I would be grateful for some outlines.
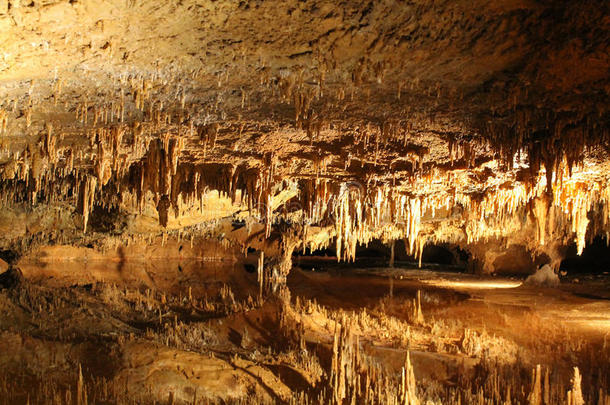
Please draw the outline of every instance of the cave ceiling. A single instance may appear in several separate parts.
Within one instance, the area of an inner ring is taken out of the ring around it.
[[[409,252],[416,255],[428,243],[450,243],[472,249],[491,240],[501,244],[518,243],[558,259],[557,247],[575,243],[580,253],[589,240],[610,230],[609,151],[610,4],[605,1],[284,1],[213,1],[85,0],[55,1],[5,0],[0,2],[0,161],[2,247],[23,250],[33,243],[102,244],[155,234],[219,232],[232,243],[249,244],[230,229],[210,231],[223,218],[272,240],[276,235],[292,248],[336,247],[338,258],[352,260],[358,243],[404,239]]]

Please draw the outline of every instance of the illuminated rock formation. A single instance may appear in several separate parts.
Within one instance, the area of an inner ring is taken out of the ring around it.
[[[609,232],[608,169],[608,22],[594,4],[538,5],[508,2],[471,8],[452,2],[413,6],[396,2],[390,14],[382,5],[337,7],[331,2],[285,4],[288,15],[259,2],[202,6],[190,1],[153,6],[153,2],[111,2],[108,10],[90,1],[56,1],[21,6],[12,0],[0,15],[6,49],[0,67],[0,145],[1,201],[10,221],[33,209],[78,216],[69,221],[49,222],[13,237],[8,232],[0,241],[5,248],[27,252],[24,235],[37,243],[104,244],[110,235],[90,229],[94,212],[115,209],[129,224],[112,238],[145,238],[164,232],[195,234],[201,225],[219,219],[263,223],[265,239],[296,232],[301,235],[292,248],[313,249],[334,245],[338,260],[354,261],[357,247],[378,238],[383,241],[404,240],[409,254],[420,258],[425,245],[447,243],[467,249],[479,243],[524,245],[532,255],[549,252],[555,244],[576,244],[579,254],[593,237]],[[554,45],[568,31],[574,40]],[[217,206],[211,205],[210,192],[218,192]],[[247,246],[249,238],[227,242]],[[482,271],[494,271],[488,257]],[[22,29],[27,25],[40,27],[37,33]],[[279,35],[291,26],[293,35]]]

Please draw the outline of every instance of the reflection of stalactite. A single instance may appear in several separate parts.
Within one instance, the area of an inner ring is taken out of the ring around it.
[[[410,353],[411,352],[407,351],[405,362],[405,364],[402,369],[400,391],[400,402],[405,405],[419,405],[419,400],[417,397],[416,387],[416,383],[413,369],[410,358]]]
[[[352,318],[343,317],[340,323],[336,323],[333,341],[333,348],[330,380],[333,391],[333,403],[340,404],[351,394],[358,389],[355,383],[360,366],[360,358],[358,338],[351,332],[354,327]]]

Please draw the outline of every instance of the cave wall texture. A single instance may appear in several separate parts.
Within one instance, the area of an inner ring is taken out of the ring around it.
[[[168,239],[191,241],[214,240],[239,252],[250,247],[278,257],[279,266],[287,272],[291,252],[333,246],[340,260],[354,260],[357,245],[374,240],[403,240],[409,254],[419,256],[426,245],[447,244],[469,251],[476,272],[528,271],[545,260],[557,269],[569,245],[581,253],[588,241],[610,231],[609,147],[610,3],[606,1],[451,0],[419,1],[304,1],[0,0],[0,249],[30,259],[49,246],[71,246],[114,255],[126,246],[165,245]],[[192,255],[206,254],[191,248]]]

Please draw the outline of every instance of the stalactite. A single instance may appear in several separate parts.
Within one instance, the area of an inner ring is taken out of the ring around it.
[[[544,245],[545,241],[547,222],[547,218],[550,206],[550,202],[548,198],[537,197],[533,199],[533,208],[532,208],[537,225],[537,239],[540,245]],[[545,193],[544,196],[548,196]]]
[[[169,198],[165,193],[160,199],[157,205],[157,209],[159,217],[159,224],[164,227],[167,227],[168,224],[169,212],[171,205]]]
[[[93,177],[87,174],[84,179],[81,181],[79,189],[79,198],[77,210],[83,217],[83,231],[86,232],[90,213],[92,209],[94,203],[95,197],[95,192],[97,188],[97,178]]]
[[[8,113],[5,109],[0,109],[0,134],[4,134],[7,132],[8,124]]]
[[[257,279],[259,286],[259,301],[261,301],[263,297],[264,277],[264,251],[261,251],[258,260],[257,275]]]
[[[582,148],[590,131],[580,125],[591,120],[584,115],[564,118],[531,110],[516,102],[513,126],[505,127],[492,121],[482,128],[494,140],[502,140],[501,156],[511,168],[518,154],[530,166],[529,175],[498,172],[495,160],[488,165],[503,185],[486,179],[477,156],[485,157],[484,145],[459,135],[463,128],[440,136],[448,142],[448,167],[438,167],[423,146],[418,147],[418,137],[440,127],[429,111],[404,106],[404,118],[383,117],[350,124],[336,122],[322,94],[329,93],[325,65],[309,79],[306,72],[283,72],[272,79],[270,68],[261,73],[261,81],[293,107],[295,126],[308,132],[314,156],[303,175],[276,169],[283,152],[250,158],[227,157],[224,143],[237,124],[221,121],[223,96],[217,96],[201,119],[187,103],[187,89],[179,85],[171,97],[160,95],[158,80],[135,75],[121,77],[120,90],[104,101],[83,93],[80,104],[70,107],[82,125],[66,126],[43,117],[34,107],[31,94],[23,108],[28,128],[33,117],[46,127],[38,144],[27,145],[28,152],[7,158],[0,169],[3,180],[11,180],[12,193],[2,196],[3,202],[16,200],[78,203],[85,219],[85,230],[92,203],[81,205],[84,178],[94,177],[96,186],[88,196],[105,206],[118,200],[140,212],[157,207],[160,225],[167,226],[170,207],[177,218],[193,206],[203,212],[205,194],[214,189],[222,196],[229,195],[235,204],[246,203],[251,213],[264,221],[265,237],[271,237],[276,225],[285,219],[302,223],[302,246],[315,249],[335,241],[339,260],[354,260],[357,246],[380,238],[385,244],[403,238],[408,252],[421,260],[425,243],[442,241],[443,236],[431,229],[430,222],[441,221],[445,212],[451,212],[455,227],[464,230],[463,243],[472,243],[526,229],[536,229],[535,242],[544,249],[550,239],[575,240],[580,254],[589,238],[610,228],[610,215],[607,178],[587,182],[569,177],[584,171]],[[331,107],[346,110],[345,91],[365,95],[367,79],[383,79],[386,62],[371,62],[365,57],[354,66],[352,80],[362,88],[339,87]],[[298,198],[303,210],[294,210],[292,217],[283,213],[278,196],[288,176],[297,183]],[[393,148],[400,148],[401,159],[412,167],[410,174],[381,175]],[[346,162],[337,161],[337,154],[324,148],[324,137],[334,131],[347,143],[341,153]],[[309,231],[318,226],[328,228],[325,241],[311,240]],[[0,133],[5,135],[11,114],[5,109],[0,110]],[[240,119],[239,134],[257,132],[257,125]],[[446,93],[439,84],[425,84],[431,97]],[[56,105],[61,92],[62,79],[54,81],[52,94]],[[70,144],[78,133],[90,138],[90,148],[79,143]],[[241,87],[235,101],[245,107],[248,92]],[[27,195],[19,196],[18,180],[27,183]],[[549,130],[539,131],[534,123],[544,118]],[[460,178],[471,176],[479,181],[474,188]],[[409,84],[397,81],[397,99]],[[75,184],[60,193],[62,181]],[[538,146],[523,146],[535,136]],[[513,133],[518,141],[504,139]],[[203,158],[197,136],[205,149]],[[433,218],[442,206],[441,218]],[[163,90],[169,92],[167,84],[160,85]],[[450,191],[439,191],[441,184]],[[61,140],[65,132],[69,141]]]

